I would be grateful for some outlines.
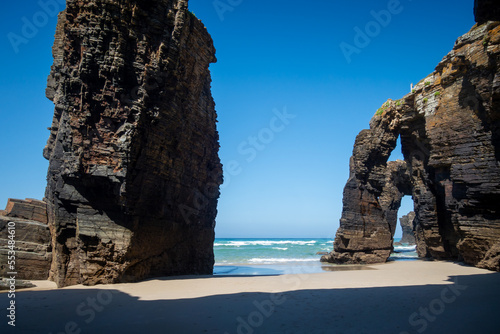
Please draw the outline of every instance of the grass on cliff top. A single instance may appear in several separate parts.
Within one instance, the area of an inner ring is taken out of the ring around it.
[[[383,106],[376,111],[376,115],[380,116],[381,115],[390,107],[390,102],[386,102]]]

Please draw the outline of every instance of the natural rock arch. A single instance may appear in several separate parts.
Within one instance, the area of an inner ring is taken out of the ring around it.
[[[489,22],[480,26],[476,26],[467,34],[458,39],[453,50],[442,60],[433,73],[416,85],[411,93],[397,101],[388,100],[370,120],[370,129],[361,131],[356,139],[350,163],[350,177],[344,190],[343,211],[334,244],[334,252],[324,257],[324,261],[339,263],[367,263],[386,262],[392,250],[392,227],[395,223],[394,211],[402,194],[411,194],[414,201],[417,249],[419,255],[441,259],[462,259],[468,263],[491,269],[500,270],[500,152],[500,71],[500,22]],[[386,162],[395,147],[399,135],[405,162]]]

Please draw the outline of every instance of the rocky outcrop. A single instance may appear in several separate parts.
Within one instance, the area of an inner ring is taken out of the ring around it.
[[[409,244],[413,245],[416,244],[416,241],[414,232],[415,226],[414,227],[415,213],[411,212],[407,215],[405,215],[400,218],[400,222],[402,229],[402,237],[400,242],[402,243]]]
[[[21,199],[9,199],[5,210],[0,214],[9,217],[13,217],[40,222],[47,224],[47,206],[45,202],[33,199],[19,200]]]
[[[376,159],[387,160],[391,151],[389,148],[395,146],[397,137],[381,136],[385,142],[374,141],[372,136],[378,136],[382,133],[375,134],[368,131],[362,131],[356,140],[355,153],[351,159],[350,168],[351,172],[350,177],[344,190],[343,213],[340,228],[337,232],[334,244],[335,253],[322,257],[322,262],[351,263],[376,263],[384,261],[389,257],[393,250],[393,239],[397,224],[397,215],[403,196],[411,194],[410,177],[406,163],[400,160],[382,164],[375,164],[365,168]],[[377,144],[388,149],[377,151],[377,157],[365,153],[373,152]],[[357,177],[363,178],[367,182],[362,184]]]
[[[49,225],[52,235],[53,256],[51,278],[60,286],[131,281],[153,276],[181,274],[211,274],[214,261],[213,246],[216,209],[222,175],[218,152],[215,105],[211,96],[209,64],[216,61],[212,40],[204,26],[187,8],[187,0],[123,1],[93,1],[67,1],[67,9],[60,14],[53,48],[54,62],[48,81],[47,97],[55,103],[54,117],[44,155],[50,161],[46,193]]]
[[[10,277],[9,272],[18,272],[15,276],[19,279],[42,280],[46,280],[49,276],[49,271],[51,264],[52,257],[50,232],[47,223],[47,218],[46,206],[44,202],[31,199],[23,200],[9,199],[6,209],[0,217],[0,277]],[[12,269],[9,266],[9,245],[14,246],[15,256],[15,262]]]
[[[415,86],[411,93],[397,101],[389,100],[379,109],[370,122],[370,129],[361,131],[356,140],[350,166],[351,174],[344,191],[344,203],[342,216],[334,244],[334,252],[324,260],[340,263],[385,262],[389,254],[392,230],[385,211],[387,206],[383,190],[388,185],[382,182],[392,163],[387,162],[390,152],[396,147],[396,138],[401,137],[402,149],[410,179],[407,184],[414,201],[417,250],[420,256],[428,256],[438,259],[461,259],[468,263],[486,268],[498,270],[500,233],[500,117],[500,22],[488,22],[473,27],[471,31],[458,39],[452,51],[440,62],[435,71]]]

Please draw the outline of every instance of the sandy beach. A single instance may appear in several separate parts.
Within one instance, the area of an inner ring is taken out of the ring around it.
[[[296,267],[297,274],[269,276],[237,276],[179,277],[156,279],[130,284],[104,285],[91,287],[79,286],[56,289],[52,282],[36,282],[37,288],[16,292],[16,327],[9,326],[4,315],[0,328],[3,333],[254,333],[500,333],[498,314],[500,307],[500,274],[454,263],[419,261],[402,261],[379,265],[367,266],[362,270],[345,270],[311,274],[300,273],[300,267]],[[5,311],[9,301],[6,293],[0,293],[0,304]]]

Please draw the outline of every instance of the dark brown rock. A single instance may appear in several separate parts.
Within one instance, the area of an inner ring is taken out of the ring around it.
[[[0,216],[0,277],[11,277],[7,273],[13,271],[8,267],[9,238],[10,235],[8,227],[10,222],[13,227],[15,232],[13,239],[15,242],[15,270],[17,279],[42,280],[46,280],[49,276],[49,272],[52,258],[51,247],[51,239],[49,229],[46,223],[11,217],[4,217]]]
[[[400,160],[386,163],[390,153],[396,144],[396,139],[389,133],[362,131],[356,140],[355,154],[351,159],[350,167],[351,171],[350,177],[344,190],[343,210],[340,227],[335,238],[334,247],[335,252],[322,258],[322,262],[349,263],[376,263],[386,261],[393,250],[393,238],[396,230],[398,209],[404,196],[411,194],[410,179],[406,163]],[[371,152],[378,143],[383,143],[383,147],[388,148],[377,152],[377,156],[368,155],[364,153]],[[377,136],[381,142],[374,141],[372,136]],[[364,168],[370,164],[370,169]]]
[[[384,177],[392,164],[387,162],[390,152],[394,149],[396,140],[400,136],[410,181],[406,184],[414,201],[417,250],[420,256],[429,256],[439,259],[462,259],[467,263],[498,271],[500,231],[500,116],[500,22],[489,22],[483,25],[477,25],[468,33],[457,40],[453,49],[436,68],[434,72],[417,84],[412,92],[398,101],[388,100],[370,121],[370,129],[361,131],[356,140],[350,166],[351,174],[344,191],[344,203],[342,216],[334,244],[334,251],[326,260],[339,263],[384,262],[389,255],[392,227],[385,213],[389,203],[398,203],[384,198],[384,188],[395,186]]]
[[[415,225],[414,227],[415,213],[411,212],[407,215],[403,216],[400,218],[400,222],[402,229],[402,237],[400,242],[413,245],[416,244],[415,233]]]
[[[15,257],[14,272],[17,272],[16,279],[47,280],[52,259],[51,246],[51,238],[47,221],[47,207],[45,202],[33,199],[20,200],[16,199],[9,199],[5,210],[0,211],[0,277],[11,277],[7,273],[13,271],[9,267],[8,263],[9,249],[9,241],[15,241],[14,252],[15,250]],[[9,222],[14,233],[14,234],[9,233]]]
[[[500,5],[498,0],[474,0],[474,13],[476,22],[482,24],[488,21],[500,21]]]
[[[493,270],[500,271],[500,242],[498,242],[489,249],[481,261],[481,262],[478,263],[478,267]]]
[[[46,193],[49,223],[52,234],[53,256],[51,278],[60,286],[133,281],[152,276],[189,274],[212,274],[214,261],[213,246],[216,209],[222,172],[218,154],[218,134],[216,130],[216,115],[210,89],[209,64],[216,61],[212,39],[201,22],[188,12],[186,0],[125,1],[68,1],[66,10],[60,14],[53,48],[54,62],[48,81],[47,96],[56,105],[50,136],[43,155],[50,160]]]

